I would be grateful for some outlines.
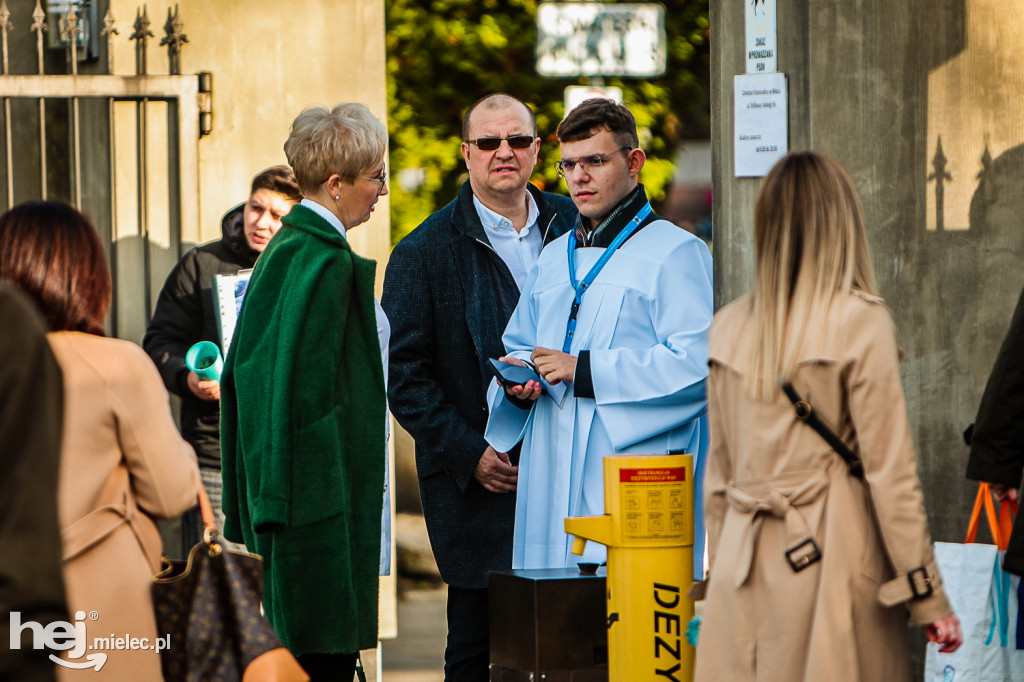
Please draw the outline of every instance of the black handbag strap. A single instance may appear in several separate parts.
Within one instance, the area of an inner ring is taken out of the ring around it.
[[[842,457],[847,464],[851,475],[862,479],[864,475],[863,464],[859,457],[817,416],[810,404],[800,396],[790,382],[784,382],[781,387],[794,406],[797,419],[808,424],[812,428]]]

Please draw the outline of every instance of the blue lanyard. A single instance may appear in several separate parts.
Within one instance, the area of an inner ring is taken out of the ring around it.
[[[575,252],[577,243],[575,230],[571,231],[568,240],[568,265],[570,281],[575,293],[573,302],[571,306],[562,351],[568,354],[577,324],[577,317],[584,293],[589,287],[614,253],[636,230],[652,211],[651,205],[648,201],[619,233],[581,282],[577,282],[575,266]]]

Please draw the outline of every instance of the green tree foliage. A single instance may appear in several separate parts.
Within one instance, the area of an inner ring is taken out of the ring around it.
[[[507,92],[529,103],[536,111],[539,134],[542,138],[541,159],[531,181],[542,189],[566,192],[552,164],[560,157],[554,131],[564,114],[564,87],[589,84],[587,78],[550,78],[537,75],[535,61],[537,0],[386,0],[389,126],[390,134],[392,241],[396,242],[429,215],[453,199],[467,176],[459,151],[462,115],[471,103],[492,92]],[[667,72],[659,79],[606,78],[603,84],[620,87],[640,127],[641,143],[648,156],[641,178],[654,202],[663,199],[674,169],[672,158],[675,149],[682,140],[709,136],[709,102],[708,0],[664,0],[668,46]]]

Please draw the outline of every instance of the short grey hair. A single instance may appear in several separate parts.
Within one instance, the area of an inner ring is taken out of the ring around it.
[[[386,127],[362,103],[341,103],[329,111],[322,106],[305,109],[293,122],[284,149],[289,164],[294,171],[300,189],[305,196],[314,193],[319,185],[336,172],[351,183],[355,177],[376,169],[372,168],[383,156],[387,142]]]

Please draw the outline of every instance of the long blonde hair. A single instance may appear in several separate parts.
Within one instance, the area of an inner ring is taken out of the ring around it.
[[[754,228],[756,259],[756,282],[752,293],[754,336],[758,341],[752,347],[748,387],[754,395],[769,401],[777,394],[779,382],[792,378],[804,344],[821,340],[828,332],[827,323],[830,306],[839,296],[855,290],[875,295],[875,287],[860,198],[850,176],[836,161],[810,151],[789,153],[771,169],[761,185],[755,203]]]

